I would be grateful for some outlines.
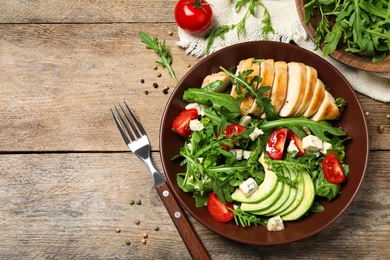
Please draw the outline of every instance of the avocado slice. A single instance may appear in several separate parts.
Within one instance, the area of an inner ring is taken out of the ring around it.
[[[296,220],[300,218],[308,212],[314,201],[315,195],[315,190],[313,182],[308,172],[302,172],[302,174],[304,182],[304,195],[302,200],[298,206],[292,211],[286,214],[282,215],[281,216],[283,221],[289,221]]]
[[[295,200],[297,196],[297,189],[292,187],[291,186],[286,184],[289,188],[290,186],[290,193],[288,198],[283,205],[279,207],[279,208],[264,214],[264,216],[276,216],[280,215],[280,212],[284,212]],[[297,178],[297,176],[295,172],[288,172],[290,175],[290,179],[292,180],[296,180]]]
[[[283,211],[277,213],[280,213],[277,215],[283,216],[289,213],[295,209],[299,205],[303,198],[305,185],[304,179],[302,175],[304,174],[296,173],[298,179],[296,180],[298,181],[297,188],[297,193],[295,199],[292,203],[290,203],[292,204]]]
[[[272,194],[267,198],[257,203],[242,203],[240,207],[243,211],[253,211],[262,210],[267,208],[273,205],[281,196],[283,192],[284,188],[284,183],[278,181],[277,187],[276,188]]]
[[[259,161],[263,166],[265,170],[265,176],[263,181],[253,194],[247,197],[244,194],[241,190],[242,189],[237,188],[231,195],[233,200],[235,201],[247,203],[256,203],[264,200],[270,196],[275,190],[277,187],[279,182],[278,182],[276,174],[272,171],[270,171],[268,165],[265,164],[264,159],[264,152],[260,157]]]
[[[266,208],[251,212],[252,213],[258,215],[268,215],[268,214],[277,210],[283,206],[286,203],[290,196],[291,190],[291,186],[285,183],[283,183],[283,190],[281,195],[273,204]],[[288,170],[284,168],[283,173],[286,178],[290,178],[290,174]]]

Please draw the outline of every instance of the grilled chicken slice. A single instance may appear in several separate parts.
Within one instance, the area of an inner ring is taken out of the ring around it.
[[[325,91],[325,97],[318,110],[314,115],[312,115],[311,119],[315,121],[330,120],[336,119],[339,114],[339,110],[335,103],[335,100],[333,96],[327,91]]]
[[[270,99],[271,99],[271,103],[275,108],[275,112],[278,114],[285,100],[287,91],[287,63],[283,61],[278,61],[274,63],[275,70],[274,75],[275,73],[274,78]]]
[[[268,86],[272,88],[274,80],[275,74],[274,60],[272,59],[268,59],[261,62],[260,67],[260,74],[259,74],[262,79],[262,81],[258,84],[258,88],[265,86]],[[252,106],[250,109],[249,113],[254,115],[259,116],[262,111],[255,101],[254,101]],[[263,96],[269,98],[270,96],[271,90],[270,90],[263,93]]]
[[[221,87],[216,91],[219,92],[224,92],[229,84],[230,84],[230,78],[228,74],[222,71],[219,71],[221,72],[211,74],[205,77],[201,86],[201,88],[202,88],[209,84],[218,80],[221,80],[223,83]]]
[[[287,64],[288,70],[288,78],[286,98],[282,107],[278,114],[282,117],[289,117],[293,116],[299,107],[302,102],[304,95],[303,95],[305,91],[307,79],[307,72],[306,65],[302,63],[296,62],[290,62]]]
[[[317,77],[316,84],[312,98],[309,105],[305,111],[304,111],[303,115],[308,118],[312,116],[319,108],[321,104],[324,99],[325,95],[325,86],[323,82],[318,78]]]
[[[253,62],[254,58],[248,58],[250,59],[241,60],[238,65],[237,67],[236,74],[237,75],[247,70],[250,70]],[[234,86],[233,84],[230,94],[234,99],[236,99],[238,94],[237,93],[235,84]],[[241,86],[240,89],[240,90],[242,94],[245,90],[245,88]]]
[[[254,103],[255,99],[252,95],[247,95],[242,101],[240,105],[240,114],[243,115],[248,115]],[[260,75],[260,64],[257,62],[253,62],[250,69],[254,71],[249,75],[248,76],[247,81],[250,82],[251,82],[254,77]],[[258,85],[258,83],[256,82],[254,82],[254,89],[257,89]]]
[[[302,103],[300,105],[298,109],[293,116],[294,117],[300,117],[305,111],[309,105],[310,105],[316,85],[318,75],[317,70],[310,66],[306,65],[307,77],[307,79],[305,91],[303,97]]]

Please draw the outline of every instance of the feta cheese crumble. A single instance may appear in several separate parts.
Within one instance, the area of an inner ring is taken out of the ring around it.
[[[253,178],[248,178],[248,179],[242,182],[239,186],[240,189],[246,197],[248,197],[259,187]]]
[[[267,227],[268,231],[279,231],[284,230],[284,225],[283,221],[280,216],[277,216],[273,217],[268,220]]]
[[[322,148],[322,140],[316,136],[312,135],[308,135],[302,139],[302,145],[305,150],[313,152],[319,152]]]
[[[190,120],[189,126],[192,132],[193,131],[200,131],[204,129],[204,127],[202,123],[197,119],[192,119],[194,120]]]
[[[264,132],[260,129],[256,127],[253,132],[249,135],[249,138],[253,141],[260,135],[264,134]]]

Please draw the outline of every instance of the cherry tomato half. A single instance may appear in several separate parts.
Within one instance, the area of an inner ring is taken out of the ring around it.
[[[211,216],[215,219],[220,222],[227,222],[234,218],[234,213],[229,209],[234,209],[233,203],[227,202],[224,205],[222,202],[215,193],[211,193],[208,198],[208,204],[207,208]]]
[[[324,159],[322,163],[322,167],[324,174],[325,177],[328,182],[335,184],[339,184],[343,182],[346,178],[342,164],[339,159],[334,153],[329,153]]]
[[[302,142],[301,138],[300,138],[291,130],[289,130],[288,135],[288,141],[290,142],[292,139],[294,142],[294,143],[298,149],[298,156],[301,157],[305,155],[306,153],[307,152],[303,149]]]
[[[202,32],[206,30],[211,24],[213,16],[213,13],[211,7],[206,0],[179,0],[175,8],[175,19],[178,26],[189,33],[193,34]]]
[[[178,134],[184,137],[188,137],[191,133],[191,130],[189,126],[191,120],[199,118],[198,117],[198,113],[196,109],[195,108],[191,108],[191,109],[181,111],[178,115],[174,120],[172,126],[173,130]]]
[[[242,132],[247,129],[242,125],[238,124],[230,124],[224,129],[224,133],[225,137],[229,138],[233,136],[233,132],[236,135],[240,134]],[[225,150],[230,150],[231,148],[229,145],[223,144],[222,145]],[[234,146],[236,145],[233,141],[232,144]]]
[[[288,129],[286,128],[282,128],[274,131],[270,136],[267,143],[266,147],[266,151],[268,155],[271,159],[277,160],[281,160],[283,156],[283,153],[287,137]]]

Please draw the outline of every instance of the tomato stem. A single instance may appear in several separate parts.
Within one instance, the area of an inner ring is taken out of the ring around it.
[[[196,1],[186,2],[183,4],[191,4],[195,7],[193,8],[200,8],[206,12],[204,8],[203,7],[203,6],[210,5],[209,3],[202,3],[202,0],[194,0]]]

